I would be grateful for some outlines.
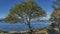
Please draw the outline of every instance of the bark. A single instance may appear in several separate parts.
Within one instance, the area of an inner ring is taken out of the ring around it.
[[[33,31],[31,25],[30,27],[30,22],[28,22],[29,34],[33,34]]]

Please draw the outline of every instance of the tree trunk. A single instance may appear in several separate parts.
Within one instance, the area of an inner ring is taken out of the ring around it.
[[[27,23],[29,30],[29,34],[33,34],[33,31],[31,26],[30,25],[30,21],[28,21],[28,25]]]
[[[29,18],[27,19],[27,24],[29,29],[29,34],[33,34],[33,30],[32,30],[31,24],[30,24],[30,20],[31,20],[31,14],[32,14],[32,12],[30,13]],[[28,20],[29,19],[29,20]]]

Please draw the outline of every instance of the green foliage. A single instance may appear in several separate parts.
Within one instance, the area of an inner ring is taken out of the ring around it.
[[[58,30],[56,29],[57,33],[56,34],[59,33],[60,34],[60,0],[56,0],[54,1],[54,10],[53,13],[51,14],[51,18],[50,19],[52,22],[55,23],[56,25],[54,25],[52,24],[53,27],[54,29],[54,26],[59,29]],[[59,31],[59,32],[58,32]]]
[[[10,22],[14,23],[21,22],[28,18],[29,19],[37,18],[42,16],[46,16],[46,12],[43,10],[42,9],[42,8],[37,5],[34,1],[29,1],[27,2],[22,2],[22,3],[15,6],[14,8],[10,9],[10,13],[5,20],[6,22]]]
[[[55,0],[53,4],[54,10],[52,14],[51,15],[50,21],[51,20],[52,21],[56,21],[54,22],[58,21],[56,20],[60,18],[60,0]]]
[[[51,17],[50,20],[52,21],[56,21],[59,17],[60,19],[60,8],[56,8],[56,10],[55,8],[52,14],[51,13]]]

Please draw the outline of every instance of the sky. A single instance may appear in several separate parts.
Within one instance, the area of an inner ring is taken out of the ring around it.
[[[10,11],[9,11],[13,6],[14,8],[15,4],[19,4],[23,1],[28,1],[26,0],[0,0],[0,18],[4,18],[7,17]],[[39,6],[44,10],[47,12],[47,18],[46,16],[47,19],[50,18],[51,13],[53,12],[52,3],[53,0],[35,0],[35,1],[37,4]]]

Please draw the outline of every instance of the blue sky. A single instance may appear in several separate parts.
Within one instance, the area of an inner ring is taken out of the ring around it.
[[[21,2],[22,1],[26,1],[28,0],[0,0],[0,18],[4,18],[8,15],[10,11],[9,11],[13,6],[14,8],[15,4],[20,4]],[[49,18],[51,13],[53,12],[52,5],[52,1],[54,0],[35,0],[35,1],[37,4],[39,6],[44,10],[47,12],[47,18]]]

